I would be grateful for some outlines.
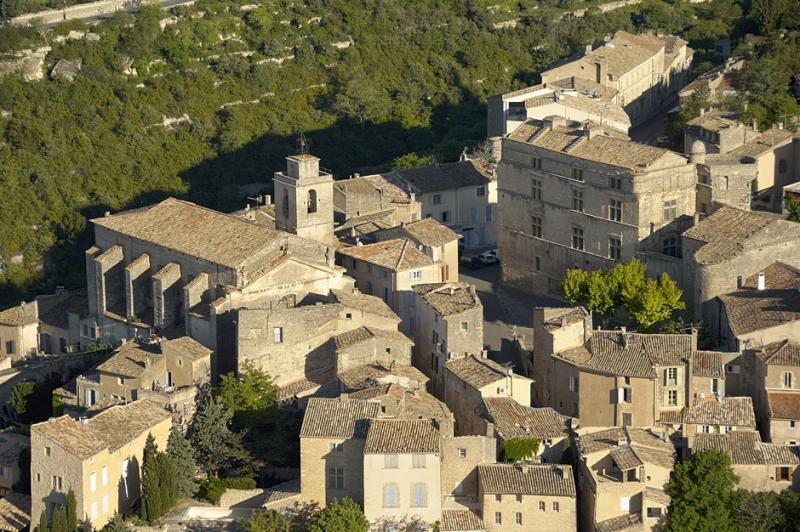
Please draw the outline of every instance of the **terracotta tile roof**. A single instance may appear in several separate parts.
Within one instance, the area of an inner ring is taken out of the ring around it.
[[[785,340],[763,346],[757,353],[765,365],[770,365],[793,366],[800,366],[800,344],[790,340]]]
[[[655,366],[682,366],[692,355],[694,344],[692,335],[674,334],[654,334],[624,333],[620,331],[595,331],[585,346],[555,354],[554,356],[582,368],[606,374],[652,378],[656,377]]]
[[[161,358],[161,354],[147,349],[143,346],[139,345],[136,341],[128,341],[117,348],[110,358],[100,364],[96,368],[98,371],[128,378],[134,378],[139,377],[144,374],[151,365],[158,362]]]
[[[300,437],[315,438],[332,438],[343,439],[352,438],[365,439],[368,425],[367,420],[378,417],[381,408],[378,403],[355,399],[338,399],[311,398],[308,403],[300,433]]]
[[[442,510],[442,520],[439,529],[443,532],[455,532],[478,531],[487,530],[480,516],[471,510],[466,509],[464,510]]]
[[[372,340],[383,342],[403,343],[409,345],[413,345],[413,342],[400,332],[363,326],[356,329],[339,334],[332,338],[336,349],[344,349],[351,347],[360,343]]]
[[[781,263],[774,263],[764,270],[766,287],[763,291],[756,288],[757,275],[751,276],[743,288],[719,297],[724,306],[730,328],[736,337],[755,331],[777,326],[800,319],[800,271]]]
[[[30,515],[31,509],[31,496],[15,492],[9,492],[2,496],[0,500],[0,530],[5,531],[16,531],[27,530],[31,523],[31,519]]]
[[[469,284],[461,282],[448,282],[444,283],[435,283],[414,285],[413,289],[419,297],[438,313],[443,316],[447,316],[461,313],[476,308],[482,308],[481,302],[475,290],[475,287]]]
[[[721,379],[725,378],[724,364],[721,352],[709,351],[695,351],[692,357],[692,372],[695,377],[716,378]]]
[[[420,388],[407,387],[400,383],[394,382],[390,383],[380,383],[349,394],[350,399],[367,399],[376,404],[380,405],[382,415],[396,419],[434,419],[441,425],[452,423],[452,415],[447,406],[432,395]]]
[[[592,114],[597,119],[601,117],[607,120],[615,121],[627,126],[631,124],[630,119],[628,115],[621,106],[613,102],[611,98],[594,97],[580,93],[567,94],[561,95],[557,92],[554,92],[530,98],[524,101],[526,109],[550,105],[555,103],[574,110]]]
[[[439,431],[434,421],[429,419],[373,419],[369,425],[364,450],[364,454],[408,454],[412,453],[421,454],[439,453]]]
[[[373,314],[388,318],[395,319],[399,322],[400,318],[381,298],[356,291],[350,291],[331,289],[331,295],[333,300],[347,307],[360,310],[364,312]]]
[[[713,397],[708,397],[696,400],[690,407],[685,407],[676,414],[673,421],[666,422],[708,425],[748,427],[755,429],[756,423],[752,399],[748,397],[727,397],[720,399]]]
[[[388,367],[378,363],[371,363],[358,366],[339,373],[338,378],[346,390],[359,390],[380,384],[401,383],[424,386],[429,380],[427,376],[414,366],[398,364]]]
[[[590,315],[584,307],[575,307],[573,308],[542,308],[548,316],[548,318],[543,325],[545,330],[550,332],[583,320]]]
[[[643,466],[644,464],[631,447],[620,447],[610,451],[610,456],[621,470],[625,471]]]
[[[465,357],[454,359],[447,362],[445,366],[448,371],[474,388],[479,389],[496,382],[503,380],[504,381],[512,370],[501,365],[487,358],[477,357],[473,355],[469,355]]]
[[[724,129],[735,128],[742,124],[739,120],[740,115],[738,113],[723,111],[712,111],[701,115],[687,122],[687,126],[696,126],[709,131],[717,132]]]
[[[22,326],[34,324],[38,322],[36,304],[27,304],[23,303],[23,304],[0,311],[0,324],[11,326]]]
[[[382,192],[382,196],[384,200],[388,200],[396,204],[410,204],[410,199],[409,194],[404,187],[399,185],[385,175],[379,174],[371,175],[339,180],[334,182],[334,187],[347,195],[358,195],[376,197]]]
[[[392,175],[411,185],[418,193],[425,193],[456,189],[464,187],[486,185],[493,180],[491,172],[482,161],[476,160],[449,163],[438,163],[433,165],[411,169],[396,170]]]
[[[340,254],[357,259],[397,272],[433,265],[433,260],[417,248],[409,239],[394,239],[375,243],[357,246],[343,247],[336,251]]]
[[[201,360],[211,355],[212,351],[198,342],[198,341],[188,336],[184,336],[167,340],[162,340],[159,345],[161,352],[167,356],[180,356],[193,361]]]
[[[301,490],[300,479],[294,479],[273,486],[264,491],[264,498],[262,506],[266,506],[273,503],[298,496],[301,494]]]
[[[638,460],[646,464],[650,463],[667,468],[672,468],[676,460],[674,447],[670,441],[662,439],[650,430],[630,427],[622,428],[617,427],[579,435],[576,440],[578,450],[581,455],[586,455],[598,452],[607,452],[612,453],[621,449],[630,449],[636,456]]]
[[[523,123],[506,137],[512,140],[533,145],[546,150],[567,153],[572,157],[635,171],[643,170],[663,159],[674,160],[675,164],[686,163],[684,157],[664,149],[634,142],[623,138],[619,138],[621,134],[606,129],[590,138],[586,136],[583,126],[577,127],[556,126],[551,129],[543,121],[534,119]]]
[[[513,494],[555,496],[575,498],[576,492],[572,468],[568,465],[529,465],[501,464],[478,464],[478,479],[484,494]]]
[[[243,209],[230,213],[233,216],[245,219],[270,229],[275,229],[275,204],[267,204]]]
[[[746,431],[735,431],[727,434],[705,434],[701,433],[696,435],[693,451],[698,452],[714,449],[727,453],[731,458],[732,465],[793,465],[800,464],[800,448],[793,446],[772,444],[762,442],[758,432]]]
[[[32,430],[40,434],[79,458],[86,459],[105,449],[114,451],[150,430],[163,421],[171,419],[171,414],[159,405],[147,400],[140,400],[124,405],[114,406],[82,422],[67,415],[30,426]]]
[[[253,258],[263,254],[270,248],[270,244],[284,237],[284,233],[276,231],[238,217],[211,210],[183,200],[169,198],[159,203],[146,207],[91,220],[94,224],[131,237],[230,268],[240,268],[253,262]]]
[[[393,221],[394,219],[395,209],[374,213],[351,217],[343,223],[335,228],[333,232],[337,233],[339,238],[347,238],[350,234],[342,234],[347,231],[354,230],[356,237],[371,234],[382,229],[386,229],[394,226]]]
[[[61,298],[55,302],[51,302],[50,299],[55,299],[59,296],[50,296],[39,298],[39,318],[42,323],[62,329],[68,328],[68,317],[69,313],[74,313],[81,317],[85,317],[89,315],[88,306],[88,297],[84,294],[71,294]]]
[[[667,506],[671,503],[671,497],[664,490],[651,487],[645,487],[645,494],[648,501],[652,501],[660,503]]]
[[[774,216],[753,211],[745,211],[728,206],[722,207],[697,224],[683,232],[684,237],[695,239],[706,243],[695,253],[695,261],[701,264],[720,264],[735,258],[755,244],[750,240],[769,238],[769,243],[795,241],[800,238],[800,224],[781,219]]]
[[[796,420],[800,419],[800,391],[774,391],[770,390],[766,392],[770,415],[771,419],[781,419]]]
[[[431,247],[438,247],[457,240],[462,237],[460,235],[448,227],[433,218],[426,218],[420,220],[399,225],[389,228],[377,231],[374,235],[378,241],[399,238],[405,238],[411,240],[420,245]]]
[[[490,397],[484,399],[488,420],[494,423],[497,434],[505,440],[512,438],[524,437],[542,439],[565,437],[569,424],[566,419],[551,408],[534,408],[521,405],[513,399],[508,397]]]
[[[631,530],[641,530],[642,524],[641,514],[628,514],[605,520],[595,524],[595,532],[623,532]]]
[[[793,139],[793,133],[784,129],[772,128],[762,133],[757,137],[746,142],[732,151],[731,153],[755,158],[765,153],[773,151],[777,146],[781,146]]]

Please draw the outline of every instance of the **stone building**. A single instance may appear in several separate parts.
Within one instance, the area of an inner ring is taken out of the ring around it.
[[[36,298],[39,309],[39,344],[40,350],[46,353],[63,353],[84,351],[93,340],[89,335],[95,332],[94,326],[88,327],[93,321],[89,314],[87,297],[85,293],[71,293],[58,289],[51,295],[41,295]]]
[[[694,140],[689,153],[690,161],[696,165],[697,171],[696,211],[703,216],[715,211],[720,203],[744,210],[750,210],[753,187],[757,179],[758,167],[754,158],[744,155],[735,153],[715,154],[707,154],[705,145],[700,140]]]
[[[319,159],[306,152],[286,157],[287,167],[286,172],[276,172],[273,179],[275,198],[275,222],[276,228],[309,240],[320,242],[326,245],[335,245],[335,239],[333,234],[334,216],[333,177],[331,173],[320,170]]]
[[[447,436],[442,438],[440,443],[442,468],[441,477],[443,500],[442,504],[443,512],[443,520],[450,518],[475,523],[477,518],[481,513],[481,502],[479,498],[479,489],[478,468],[479,464],[490,464],[496,462],[497,446],[494,436],[488,435]],[[461,512],[448,515],[448,511]],[[458,527],[450,530],[460,530]]]
[[[418,248],[431,258],[435,262],[443,263],[442,270],[440,277],[443,282],[449,280],[458,281],[458,262],[459,256],[458,243],[461,236],[448,227],[432,218],[426,218],[422,220],[406,223],[402,223],[396,226],[376,231],[372,235],[376,241],[383,241],[400,238],[409,240],[416,244]]]
[[[210,381],[212,352],[191,337],[182,337],[178,339],[149,342],[131,340],[124,343],[106,360],[91,370],[76,378],[77,406],[88,408],[99,402],[111,399],[126,403],[145,398],[173,413],[174,422],[181,425],[188,424],[194,411],[197,388]]]
[[[540,530],[577,530],[577,502],[575,482],[572,467],[567,465],[485,464],[478,466],[479,494],[486,531]]]
[[[575,438],[579,458],[576,479],[581,495],[584,529],[592,531],[621,530],[658,530],[664,524],[670,499],[665,490],[676,461],[675,451],[672,444],[661,434],[655,433],[648,429],[627,427],[599,430],[595,428],[580,429]]]
[[[724,64],[718,66],[702,74],[690,82],[682,89],[678,92],[679,102],[682,105],[688,101],[691,97],[701,86],[706,85],[710,92],[708,100],[712,103],[719,102],[725,98],[737,95],[737,91],[734,87],[738,73],[744,65],[744,59],[736,60],[730,59]],[[728,40],[728,48],[730,48],[730,43]]]
[[[460,244],[466,249],[494,246],[497,241],[496,225],[497,221],[497,183],[494,165],[478,159],[469,160],[462,157],[461,161],[450,163],[441,163],[419,168],[398,170],[387,175],[387,178],[412,194],[421,207],[422,218],[434,218],[463,236]]]
[[[740,432],[736,431],[725,434],[697,434],[693,451],[698,452],[712,449],[722,451],[731,457],[731,468],[738,478],[737,488],[753,491],[782,491],[788,489],[797,490],[800,485],[800,448],[796,446],[782,445],[762,442],[757,432],[746,431]]]
[[[235,326],[232,311],[242,307],[261,306],[283,299],[301,300],[308,294],[327,295],[330,289],[352,288],[352,280],[346,277],[344,269],[335,265],[333,249],[321,243],[281,231],[273,230],[241,218],[221,213],[181,200],[168,199],[156,205],[95,219],[95,244],[86,253],[89,312],[96,320],[98,339],[117,343],[125,339],[150,335],[152,331],[167,337],[190,336],[216,353],[214,374],[235,370]]]
[[[415,339],[414,364],[430,378],[430,391],[442,398],[445,375],[444,367],[451,357],[479,353],[483,352],[483,307],[474,287],[465,283],[450,282],[446,283],[424,284],[414,285],[414,320],[413,335]]]
[[[549,116],[561,116],[570,121],[584,123],[588,121],[600,123],[627,135],[631,123],[630,119],[623,108],[613,100],[619,91],[590,80],[574,76],[569,78],[533,86],[488,98],[487,105],[487,137],[502,136],[512,132],[517,127],[529,119],[544,119]]]
[[[22,302],[20,305],[0,311],[0,355],[6,355],[13,363],[31,356],[35,356],[38,352],[38,304],[34,301],[29,303]]]
[[[769,442],[782,445],[798,445],[800,441],[800,390],[792,391],[768,390],[765,395],[768,409],[762,419],[762,437]]]
[[[722,205],[718,210],[683,233],[681,237],[683,256],[680,266],[672,275],[679,283],[683,290],[688,312],[697,320],[702,320],[707,330],[716,332],[720,330],[719,319],[719,306],[715,301],[716,297],[736,290],[744,285],[744,281],[778,261],[795,268],[800,267],[800,225],[768,214],[746,211]]]
[[[565,271],[570,268],[605,269],[617,263],[647,254],[647,261],[680,262],[680,233],[689,226],[696,209],[697,166],[680,155],[660,148],[635,143],[596,124],[573,124],[554,116],[541,121],[530,120],[502,139],[502,157],[497,169],[500,214],[498,240],[503,279],[527,291],[542,294],[557,294]]]
[[[334,200],[334,218],[338,224],[336,228],[337,232],[349,225],[354,227],[375,219],[381,220],[385,219],[388,227],[419,220],[421,216],[421,205],[416,199],[415,194],[400,184],[394,182],[381,174],[366,176],[361,176],[357,174],[348,178],[334,182],[333,196]]]
[[[20,469],[20,458],[23,452],[30,450],[30,438],[26,436],[7,431],[0,433],[0,434],[0,497],[5,496],[13,491],[14,487],[21,479],[23,475],[27,476],[30,475],[30,471]]]
[[[19,532],[30,530],[31,519],[30,514],[31,500],[30,496],[16,492],[10,492],[0,499],[0,529],[8,531]]]
[[[440,520],[442,503],[440,435],[436,422],[429,419],[375,419],[370,422],[364,445],[364,514],[370,522],[398,523],[408,518],[430,525]]]
[[[413,286],[420,284],[441,282],[447,263],[443,260],[434,261],[430,256],[419,250],[412,241],[402,238],[398,238],[374,243],[340,248],[337,252],[338,261],[346,268],[348,275],[356,280],[356,285],[361,292],[378,296],[392,308],[401,318],[401,331],[410,332],[413,326],[414,299]]]
[[[468,355],[450,360],[444,365],[444,377],[441,397],[453,413],[456,420],[458,434],[485,434],[485,424],[482,417],[484,399],[490,397],[507,397],[527,407],[531,404],[531,393],[532,381],[526,377],[515,374],[512,369],[504,367],[490,359],[480,356]]]
[[[586,79],[616,91],[613,101],[624,109],[634,127],[651,117],[667,104],[688,81],[693,53],[684,40],[672,35],[665,36],[648,34],[634,35],[621,30],[595,50],[588,44],[585,51],[566,60],[541,74],[543,84],[571,77]]]
[[[100,529],[117,513],[129,513],[141,496],[141,468],[146,440],[151,433],[158,448],[165,449],[171,426],[171,415],[160,406],[145,399],[122,406],[114,406],[90,418],[78,420],[66,415],[31,426],[31,514],[38,516],[45,510],[49,519],[56,506],[65,504],[68,491],[72,489],[76,495],[78,521],[87,521],[92,528]]]
[[[800,273],[798,269],[779,262],[775,262],[743,281],[741,287],[734,291],[718,296],[720,318],[719,322],[718,343],[730,351],[740,351],[747,348],[751,349],[770,344],[785,339],[790,339],[800,343]]]

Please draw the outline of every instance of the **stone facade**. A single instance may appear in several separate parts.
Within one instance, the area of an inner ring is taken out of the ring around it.
[[[0,496],[3,496],[13,491],[14,487],[21,479],[23,475],[30,476],[30,471],[21,469],[19,463],[20,455],[25,451],[30,449],[30,441],[29,437],[9,432],[3,432],[0,436]]]
[[[309,154],[300,154],[287,157],[287,172],[276,172],[274,176],[275,198],[275,220],[276,228],[307,239],[329,244],[334,241],[333,234],[334,215],[333,177],[329,172],[320,171],[319,159]]]
[[[38,344],[38,325],[39,313],[37,301],[28,303],[24,302],[17,306],[0,311],[0,355],[4,355],[14,362],[36,355],[39,349]]]

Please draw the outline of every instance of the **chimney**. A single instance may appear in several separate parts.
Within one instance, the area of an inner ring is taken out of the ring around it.
[[[354,238],[356,237],[356,229],[355,227],[351,227],[350,230],[350,236]]]
[[[111,215],[110,211],[105,211],[104,213],[104,217],[109,217]]]
[[[593,48],[592,44],[590,43],[585,46],[585,54],[588,54],[592,52]]]
[[[783,129],[784,125],[783,122],[778,122],[777,124],[777,128],[779,129]]]
[[[765,290],[766,286],[765,272],[759,272],[757,278],[757,289],[760,291]]]
[[[753,130],[758,131],[758,126],[756,118],[752,119],[751,126]]]
[[[339,397],[340,401],[345,401],[349,400],[349,393],[341,393]]]
[[[268,194],[264,195],[264,204],[267,205],[271,205],[272,203],[272,196]]]

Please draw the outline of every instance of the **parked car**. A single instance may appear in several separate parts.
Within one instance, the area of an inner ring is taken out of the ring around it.
[[[459,260],[459,264],[464,267],[468,269],[479,269],[482,265],[482,263],[477,256],[470,257],[462,256]]]
[[[488,265],[496,264],[500,262],[496,248],[495,250],[491,250],[481,253],[478,257],[479,261],[483,264]]]

